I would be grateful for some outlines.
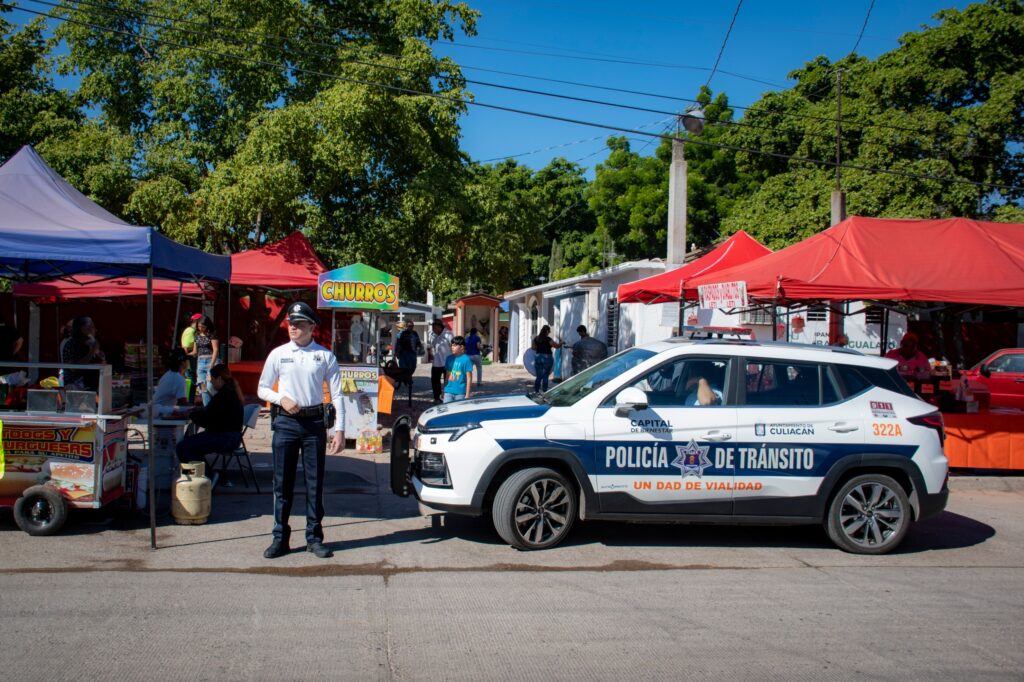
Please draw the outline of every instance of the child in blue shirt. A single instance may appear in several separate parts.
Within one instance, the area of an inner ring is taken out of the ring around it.
[[[470,398],[472,381],[473,363],[465,354],[465,339],[461,336],[455,336],[451,342],[451,353],[446,360],[445,365],[447,379],[444,389],[443,401],[447,403]]]

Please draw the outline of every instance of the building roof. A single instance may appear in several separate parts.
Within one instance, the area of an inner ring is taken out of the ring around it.
[[[569,278],[549,282],[517,290],[506,292],[503,297],[507,300],[522,298],[537,293],[542,293],[546,291],[583,283],[592,280],[599,281],[605,277],[635,270],[651,269],[662,270],[666,267],[662,259],[644,259],[646,260],[631,261],[617,264],[600,270]]]

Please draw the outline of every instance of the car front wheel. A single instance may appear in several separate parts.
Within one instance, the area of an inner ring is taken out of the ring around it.
[[[577,498],[574,488],[564,476],[551,469],[538,467],[522,470],[514,473],[502,483],[495,497],[492,509],[493,522],[500,536],[510,545],[521,550],[533,550],[550,548],[561,542],[567,535],[577,514]]]
[[[865,474],[852,479],[842,486],[833,499],[829,511],[826,527],[829,537],[840,548],[847,552],[876,555],[887,553],[899,545],[906,533],[911,519],[909,500],[902,486],[891,477],[879,474]]]

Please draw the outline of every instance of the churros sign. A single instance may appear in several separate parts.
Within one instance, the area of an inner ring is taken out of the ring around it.
[[[318,278],[318,308],[388,310],[397,310],[399,306],[399,278],[361,263],[357,263],[349,266],[320,274]]]

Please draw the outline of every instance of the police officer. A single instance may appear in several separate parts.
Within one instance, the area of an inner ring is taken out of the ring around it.
[[[322,520],[324,515],[323,494],[327,429],[323,401],[323,384],[327,381],[336,415],[329,452],[334,455],[343,448],[345,419],[343,410],[340,373],[336,359],[332,353],[312,340],[313,329],[319,322],[314,310],[303,301],[289,304],[287,321],[290,342],[274,349],[267,358],[259,382],[258,397],[272,403],[274,516],[273,541],[264,553],[264,558],[276,558],[289,552],[290,529],[288,523],[293,500],[297,462],[301,451],[305,480],[307,550],[319,558],[328,558],[334,553],[323,544]]]

